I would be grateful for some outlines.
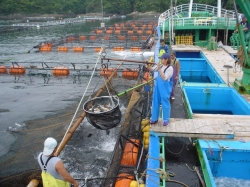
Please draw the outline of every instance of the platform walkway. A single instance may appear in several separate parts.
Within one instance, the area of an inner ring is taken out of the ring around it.
[[[187,119],[187,116],[183,115],[179,116],[178,113],[183,113],[184,108],[183,108],[183,102],[178,93],[176,99],[172,102],[172,106],[170,124],[167,126],[162,126],[163,122],[161,118],[156,125],[151,125],[151,133],[157,136],[182,137],[188,137],[204,139],[229,139],[239,141],[250,141],[250,116],[238,115],[231,115],[209,114],[193,114],[193,119]],[[232,56],[227,53],[224,49],[220,48],[216,51],[208,51],[207,49],[196,46],[188,46],[181,45],[177,46],[172,46],[172,49],[176,51],[202,51],[224,81],[227,84],[227,69],[222,66],[229,65],[234,67],[235,61]],[[233,86],[230,84],[237,78],[241,78],[243,74],[242,71],[233,72],[233,68],[229,70],[229,86]],[[243,95],[248,102],[250,101],[250,96],[246,95]],[[179,93],[181,88],[177,88],[176,92]],[[177,106],[182,106],[181,108],[174,109]]]
[[[188,137],[204,139],[232,139],[244,141],[250,141],[250,127],[249,123],[250,119],[250,116],[240,116],[218,115],[210,115],[194,114],[193,119],[185,119],[171,118],[169,126],[163,126],[162,123],[163,123],[161,119],[159,119],[158,123],[154,125],[151,125],[151,131],[157,136],[185,137]]]

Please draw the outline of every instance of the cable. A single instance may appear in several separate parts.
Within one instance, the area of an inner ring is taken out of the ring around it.
[[[100,59],[101,55],[101,54],[100,52],[94,68],[92,72],[91,76],[85,90],[83,95],[79,103],[75,113],[72,119],[66,132],[62,140],[59,145],[57,150],[59,150],[62,145],[62,143],[64,140],[67,134],[68,133],[71,126],[80,107],[83,100],[87,91],[89,86],[92,79],[98,63]],[[103,46],[101,49],[101,53],[103,50]]]

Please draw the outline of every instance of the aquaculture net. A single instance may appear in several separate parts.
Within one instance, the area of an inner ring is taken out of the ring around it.
[[[39,179],[39,186],[42,186],[41,177],[41,171],[37,161],[37,156],[43,149],[44,140],[48,137],[54,137],[59,144],[62,139],[78,105],[74,104],[72,106],[62,109],[55,114],[46,116],[45,118],[27,121],[26,121],[24,126],[20,129],[11,129],[11,133],[16,139],[7,154],[0,157],[0,186],[9,186],[14,187],[27,186],[32,179]],[[77,168],[77,173],[87,173],[89,168],[84,167],[86,161],[86,153],[81,154],[77,153],[78,148],[80,150],[86,142],[85,140],[97,141],[95,140],[91,140],[91,135],[96,132],[104,134],[107,132],[98,132],[101,131],[92,127],[93,132],[88,131],[90,124],[87,129],[82,125],[79,130],[75,132],[68,144],[72,147],[66,147],[66,151],[60,155],[69,170],[71,169],[70,164]],[[118,77],[113,80],[113,84],[109,86],[114,89],[114,90],[110,89],[109,92],[114,95],[118,93],[115,89],[122,90],[130,88],[135,83]],[[102,175],[99,179],[89,179],[89,186],[98,186],[104,179]],[[121,97],[121,105],[127,106],[131,93],[128,93]],[[94,169],[98,169],[99,162],[104,162],[101,160],[96,159],[92,164],[97,167],[92,168],[94,173]],[[104,89],[101,95],[108,95],[108,91]],[[115,137],[121,127],[116,127],[117,130],[114,130]],[[79,110],[76,116],[80,116],[84,110]],[[83,103],[89,99],[89,96],[83,99]],[[84,176],[79,179],[84,184]],[[108,162],[103,164],[108,166]],[[96,174],[98,178],[98,171]],[[81,99],[75,99],[79,101]],[[103,171],[103,168],[99,169]]]

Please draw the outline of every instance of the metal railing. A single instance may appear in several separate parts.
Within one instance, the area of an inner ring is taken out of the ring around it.
[[[199,17],[217,17],[218,9],[217,7],[203,4],[198,4],[194,3],[192,6],[192,12],[200,12],[200,16],[196,16]],[[186,18],[188,17],[189,9],[189,4],[184,4],[174,7],[173,8],[173,17],[176,17],[176,19],[182,19],[186,17]],[[162,13],[159,17],[158,22],[158,26],[162,26],[163,22],[171,17],[171,9],[168,9],[168,10]],[[221,9],[221,17],[233,19],[235,20],[236,19],[236,15],[234,11],[223,9]],[[206,13],[207,15],[207,16],[205,15]],[[197,15],[199,15],[198,13]],[[211,16],[212,15],[214,16]]]
[[[228,27],[232,27],[236,25],[236,19],[234,18],[227,18],[223,17],[219,18],[215,17],[201,17],[197,18],[194,17],[190,18],[173,18],[173,25],[175,28],[178,27],[198,26],[211,26],[224,27],[222,28]],[[171,25],[170,20],[170,18],[168,22],[167,20],[162,26],[166,27],[168,28],[170,24]]]

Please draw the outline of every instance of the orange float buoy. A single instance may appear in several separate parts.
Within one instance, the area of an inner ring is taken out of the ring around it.
[[[84,48],[82,47],[73,47],[73,51],[76,52],[84,52]]]
[[[137,30],[137,34],[140,35],[144,34],[143,33],[143,30]]]
[[[67,52],[68,51],[68,47],[63,46],[59,46],[58,49],[58,51],[62,51]]]
[[[100,52],[101,51],[101,47],[97,47],[95,48],[94,49],[95,52]]]
[[[90,40],[96,40],[97,38],[97,36],[90,36]]]
[[[132,35],[133,33],[134,32],[129,30],[128,33],[128,35]]]
[[[100,76],[102,76],[109,77],[115,70],[115,75],[113,76],[117,76],[117,72],[115,68],[101,68],[100,71]]]
[[[147,29],[146,34],[151,35],[153,33],[152,30],[148,30]]]
[[[68,42],[76,40],[75,39],[75,37],[68,37],[65,41]]]
[[[119,30],[115,30],[115,34],[120,34],[122,32]]]
[[[125,36],[118,36],[118,40],[124,40],[122,41],[126,40],[126,37]]]
[[[106,30],[106,34],[112,34],[113,31],[111,30]]]
[[[126,49],[123,47],[115,47],[114,46],[113,51],[124,51]]]
[[[4,66],[0,66],[0,73],[2,74],[7,73],[7,68]]]
[[[129,187],[132,180],[134,180],[134,176],[130,174],[124,173],[120,173],[122,174],[119,174],[115,184],[115,187]]]
[[[46,46],[48,45],[44,45],[40,47],[39,50],[40,52],[47,51],[52,51],[52,47]]]
[[[146,40],[147,38],[147,36],[141,36],[141,40]]]
[[[79,40],[86,40],[87,37],[85,36],[79,36]]]
[[[13,66],[9,68],[9,73],[12,74],[25,74],[26,68],[23,66]]]
[[[122,73],[122,77],[125,79],[131,80],[136,79],[137,79],[139,75],[139,71],[135,69],[130,69],[130,70],[125,68]]]
[[[64,67],[60,66],[62,67],[54,67],[52,71],[52,74],[55,76],[68,76],[69,74],[69,68],[68,67]]]
[[[139,140],[137,139],[130,139],[130,140],[135,143],[134,144],[128,141],[126,143],[123,153],[121,161],[121,165],[130,166],[135,166],[137,161],[138,153]]]
[[[140,47],[132,47],[131,46],[130,51],[135,52],[141,51],[143,49]]]
[[[138,40],[138,36],[130,36],[130,40],[133,41],[137,41]]]
[[[96,30],[96,34],[102,34],[102,30]]]
[[[110,40],[110,36],[103,36],[103,40]]]

